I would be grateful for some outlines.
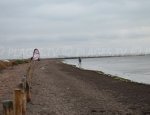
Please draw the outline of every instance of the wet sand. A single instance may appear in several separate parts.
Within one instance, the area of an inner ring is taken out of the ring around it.
[[[64,64],[57,60],[42,60],[36,63],[34,74],[32,80],[32,100],[27,106],[27,115],[150,115],[150,85],[147,85],[130,82],[127,82],[116,79],[102,73],[98,73],[94,71],[84,70],[68,65]],[[27,68],[27,64],[23,64],[15,67],[12,69],[3,70],[0,74],[0,101],[6,99],[11,98],[13,88],[18,85],[20,78],[25,72]],[[0,115],[2,114],[2,106],[0,106]]]

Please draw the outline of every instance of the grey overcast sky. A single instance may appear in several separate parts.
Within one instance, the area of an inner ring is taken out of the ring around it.
[[[150,0],[0,0],[0,48],[35,48],[33,47],[42,48],[62,48],[60,47],[76,48],[74,47],[82,48],[86,47],[91,48],[95,47],[96,48],[138,48],[142,47],[146,48],[150,48]]]

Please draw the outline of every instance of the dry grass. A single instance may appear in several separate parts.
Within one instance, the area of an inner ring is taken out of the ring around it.
[[[18,65],[19,64],[28,63],[28,60],[14,60],[9,62],[5,62],[0,60],[0,70],[5,69],[8,67]]]
[[[11,63],[13,62],[6,62],[0,61],[0,70],[5,69],[13,64]]]

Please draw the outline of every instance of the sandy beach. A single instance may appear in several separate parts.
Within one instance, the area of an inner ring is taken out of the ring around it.
[[[59,60],[52,60],[48,59],[46,60],[42,60],[36,63],[32,80],[32,97],[31,101],[27,106],[27,115],[150,115],[150,85],[139,84],[127,81],[123,81],[98,72],[86,70],[82,70],[73,66],[64,64]],[[0,73],[0,115],[2,115],[2,101],[4,100],[11,99],[13,95],[13,89],[17,86],[23,75],[25,75],[26,69],[27,71],[28,64],[24,64],[3,70]]]

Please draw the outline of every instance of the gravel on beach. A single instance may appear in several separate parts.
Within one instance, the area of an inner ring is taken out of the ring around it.
[[[30,103],[27,104],[27,115],[150,115],[150,85],[141,84],[127,81],[123,81],[98,72],[80,69],[73,66],[64,64],[59,60],[45,59],[35,63],[31,89],[32,98]],[[23,64],[10,68],[0,71],[0,115],[2,115],[2,100],[12,99],[13,95],[13,91],[15,87],[19,84],[19,81],[21,81],[21,77],[26,74],[27,69],[29,64]]]

